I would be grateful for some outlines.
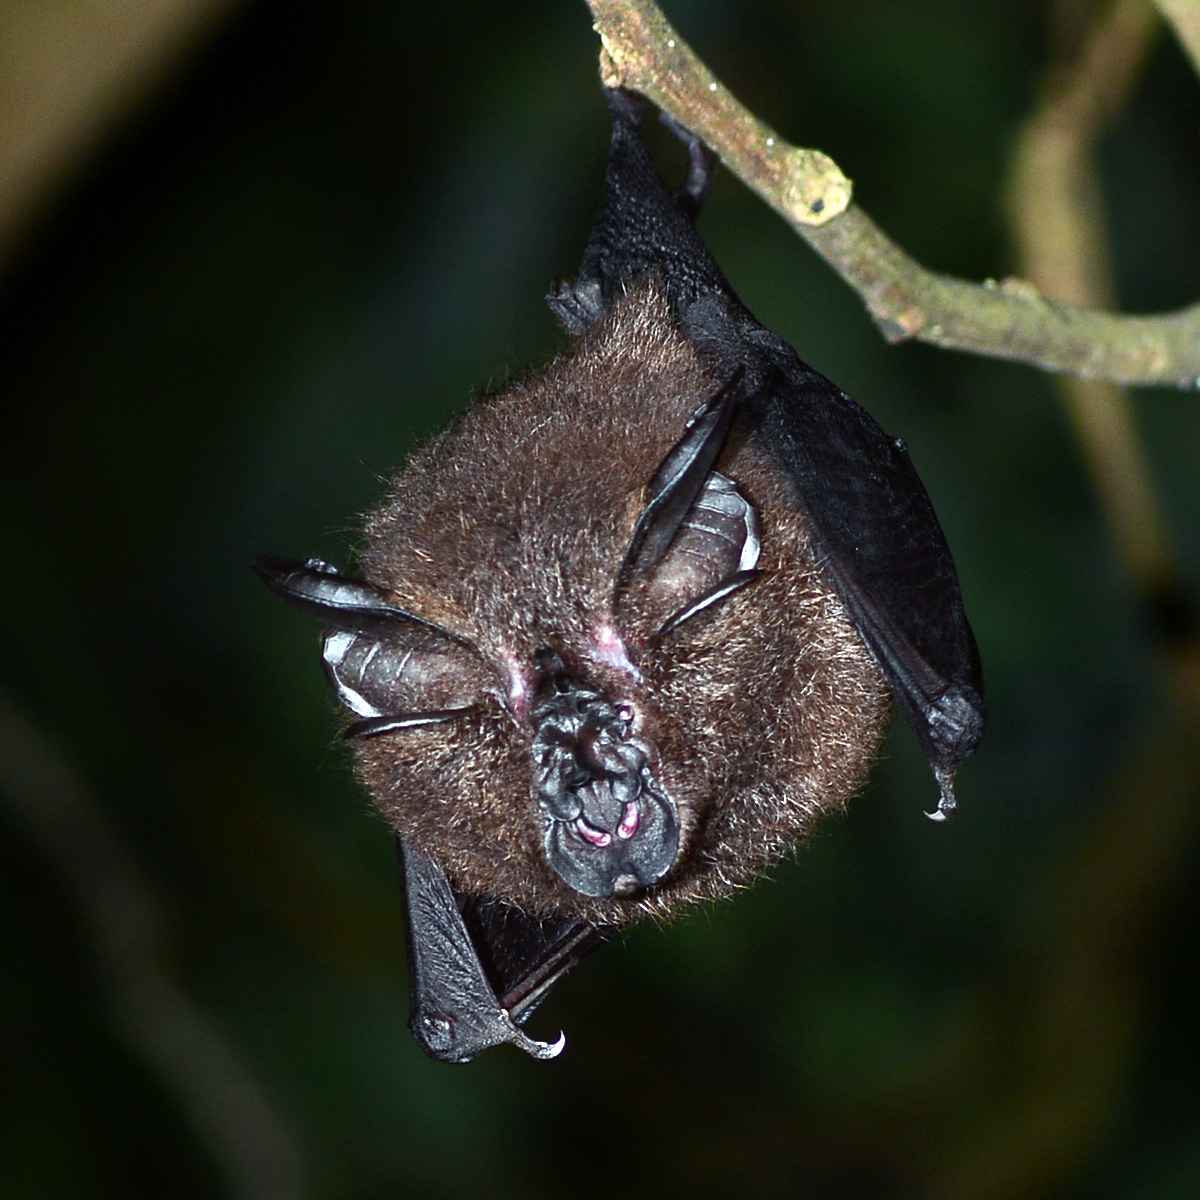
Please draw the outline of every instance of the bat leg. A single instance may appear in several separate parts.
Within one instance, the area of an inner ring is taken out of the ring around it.
[[[688,153],[688,169],[684,182],[671,194],[678,207],[693,224],[710,191],[717,163],[716,155],[699,137],[664,112],[660,114],[660,121],[686,146]]]

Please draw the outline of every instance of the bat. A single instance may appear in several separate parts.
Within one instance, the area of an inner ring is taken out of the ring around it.
[[[355,774],[397,833],[403,880],[414,1035],[432,1057],[462,1063],[490,1046],[510,1042],[538,1057],[554,1057],[564,1043],[533,1040],[522,1025],[559,978],[616,929],[729,893],[793,850],[823,814],[841,809],[863,785],[894,702],[915,732],[939,785],[938,820],[954,810],[953,772],[979,742],[985,717],[980,661],[946,540],[904,445],[744,308],[693,228],[716,163],[702,141],[678,128],[689,157],[683,185],[671,192],[642,141],[643,101],[621,89],[607,92],[613,137],[604,193],[577,278],[555,285],[547,300],[571,341],[548,366],[484,398],[412,456],[366,524],[356,577],[319,560],[257,559],[255,568],[274,593],[324,624],[324,669],[348,715]]]

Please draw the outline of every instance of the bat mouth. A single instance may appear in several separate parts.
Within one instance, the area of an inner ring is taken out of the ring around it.
[[[533,793],[545,823],[545,849],[551,867],[572,889],[590,898],[629,897],[654,885],[671,869],[678,855],[679,833],[676,809],[649,769],[650,745],[631,733],[633,713],[628,703],[614,705],[598,690],[568,675],[558,655],[545,651],[538,654],[539,689],[531,715],[535,724]]]
[[[671,869],[678,851],[678,828],[673,809],[647,772],[641,780],[631,781],[629,777],[592,779],[585,785],[546,797],[541,806],[544,816],[553,806],[563,815],[547,820],[545,844],[550,863],[564,882],[583,895],[595,898],[630,897],[654,885]],[[636,787],[638,791],[634,799],[625,799]]]

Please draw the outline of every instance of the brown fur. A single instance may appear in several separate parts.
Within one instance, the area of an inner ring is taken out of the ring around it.
[[[889,707],[883,682],[839,601],[818,572],[785,478],[754,438],[733,439],[720,465],[760,514],[763,577],[728,600],[685,623],[656,647],[650,640],[665,616],[635,591],[612,613],[612,583],[645,498],[646,484],[698,404],[720,386],[671,322],[663,295],[647,287],[624,298],[597,326],[541,371],[475,403],[461,419],[415,454],[367,525],[360,572],[404,607],[472,641],[492,678],[477,716],[358,742],[355,749],[356,772],[392,825],[438,859],[457,888],[494,895],[535,914],[620,924],[728,893],[792,850],[824,812],[841,809],[862,785],[882,735]],[[637,732],[656,747],[655,775],[678,808],[682,838],[677,866],[650,893],[628,899],[589,900],[564,884],[545,861],[541,813],[531,795],[531,723],[506,697],[510,670],[531,673],[535,650],[558,650],[572,672],[638,709]],[[596,654],[596,629],[614,625],[643,677],[640,684]]]

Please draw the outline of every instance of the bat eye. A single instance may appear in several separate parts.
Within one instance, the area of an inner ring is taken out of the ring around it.
[[[626,724],[627,726],[632,724],[636,715],[636,711],[634,705],[628,701],[620,701],[615,707],[616,714],[619,720]]]

